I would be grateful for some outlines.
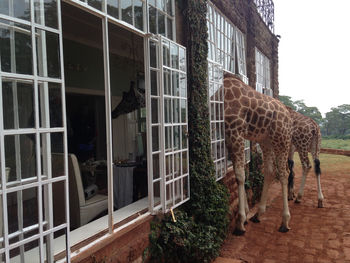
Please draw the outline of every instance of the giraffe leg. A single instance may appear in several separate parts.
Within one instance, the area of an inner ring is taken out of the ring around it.
[[[233,160],[234,164],[236,180],[238,185],[238,216],[236,224],[236,228],[234,232],[235,235],[242,235],[245,233],[245,229],[244,225],[246,222],[247,200],[246,195],[244,184],[245,184],[245,171],[244,167],[245,163],[244,146],[244,139],[237,134],[235,134],[234,138],[230,138],[234,143],[230,148],[231,159]]]
[[[318,197],[318,208],[322,208],[323,206],[323,201],[324,197],[322,193],[321,184],[320,180],[321,172],[319,156],[321,145],[321,136],[319,128],[317,127],[318,132],[316,133],[312,139],[311,147],[311,151],[312,157],[314,161],[314,169],[316,176],[317,185]]]
[[[304,151],[299,151],[299,155],[302,166],[303,173],[302,175],[302,179],[297,197],[295,201],[295,203],[300,203],[304,193],[304,189],[306,181],[306,178],[308,173],[311,168],[310,162],[308,156],[308,151],[306,150],[302,150]]]
[[[250,220],[255,223],[259,223],[261,215],[265,213],[266,209],[267,200],[269,187],[273,181],[273,158],[274,154],[272,151],[268,150],[268,148],[261,145],[261,147],[263,151],[263,157],[264,177],[264,183],[260,201],[258,207],[258,211]]]
[[[321,172],[320,166],[320,162],[319,159],[316,159],[314,160],[315,164],[315,170],[317,182],[318,200],[318,208],[322,208],[323,206],[323,201],[324,197],[322,193],[320,178]]]
[[[234,232],[234,234],[238,235],[242,235],[245,233],[245,229],[244,225],[246,221],[246,195],[244,186],[245,178],[245,172],[243,167],[239,166],[235,167],[235,172],[238,185],[238,204],[239,206],[237,223],[236,228]]]
[[[295,196],[294,191],[294,175],[295,175],[293,170],[294,164],[294,155],[295,149],[294,145],[291,145],[288,158],[289,178],[288,176],[288,200],[293,200]]]
[[[282,218],[282,223],[279,229],[279,231],[284,233],[289,231],[290,227],[289,226],[289,222],[291,217],[290,215],[288,203],[288,176],[287,178],[288,173],[285,165],[287,158],[287,154],[285,154],[285,159],[282,153],[281,155],[277,156],[277,170],[282,188],[283,209]]]

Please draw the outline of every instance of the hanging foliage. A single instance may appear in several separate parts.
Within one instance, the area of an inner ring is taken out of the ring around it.
[[[208,64],[207,60],[208,50],[207,40],[208,36],[206,22],[207,0],[188,0],[182,2],[187,28],[186,36],[188,40],[187,45],[188,71],[188,97],[189,143],[189,154],[191,197],[189,201],[175,211],[176,223],[170,215],[165,215],[155,220],[151,224],[150,245],[146,252],[147,259],[153,262],[210,262],[218,256],[219,250],[226,236],[229,221],[228,216],[229,207],[228,202],[228,190],[223,184],[216,182],[214,165],[211,157],[210,128],[207,87],[207,76]]]

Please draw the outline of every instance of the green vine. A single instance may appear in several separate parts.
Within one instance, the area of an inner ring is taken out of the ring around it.
[[[207,0],[189,0],[182,3],[185,13],[188,40],[187,45],[188,69],[187,73],[188,81],[188,97],[189,152],[191,197],[189,201],[175,211],[176,222],[173,222],[170,215],[165,215],[156,219],[151,223],[150,244],[145,254],[145,258],[152,262],[210,262],[218,256],[219,250],[226,236],[229,222],[228,214],[229,210],[229,197],[227,187],[215,181],[215,169],[211,158],[210,127],[207,91],[207,71],[208,67],[207,56],[208,55],[206,18]]]
[[[261,195],[264,181],[264,177],[262,171],[263,160],[262,159],[262,154],[257,152],[252,152],[251,156],[251,160],[249,164],[249,175],[245,183],[246,189],[251,189],[253,194],[251,199],[250,201],[252,205],[254,205],[258,202],[259,202]]]

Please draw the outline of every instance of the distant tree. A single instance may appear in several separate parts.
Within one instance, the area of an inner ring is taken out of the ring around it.
[[[302,114],[311,118],[316,121],[319,125],[322,124],[323,119],[321,114],[317,107],[309,107],[305,104],[303,100],[301,100],[293,101],[290,96],[281,96],[283,95],[279,96],[279,97],[282,103],[283,103],[287,106],[291,107],[294,110]]]
[[[343,136],[347,134],[350,134],[350,104],[344,104],[337,107],[331,108],[331,111],[326,113],[326,117],[323,124],[323,133],[326,135],[333,135],[342,137]]]
[[[287,106],[288,106],[294,110],[296,110],[296,106],[295,106],[293,101],[292,100],[290,96],[286,96],[280,95],[279,98],[279,100]]]

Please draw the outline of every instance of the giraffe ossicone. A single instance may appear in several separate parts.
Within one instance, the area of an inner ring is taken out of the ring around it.
[[[288,173],[286,165],[291,141],[292,118],[288,109],[278,100],[260,93],[242,82],[239,78],[232,74],[226,73],[224,77],[224,82],[225,98],[224,102],[225,118],[225,135],[227,148],[234,165],[235,174],[238,185],[238,216],[236,233],[241,234],[245,233],[245,228],[246,216],[248,211],[246,194],[244,186],[245,180],[245,162],[244,147],[245,139],[259,143],[263,153],[264,180],[264,184],[257,214],[253,218],[253,222],[260,222],[260,216],[265,212],[266,208],[267,196],[269,187],[276,178],[280,181],[282,187],[283,205],[282,222],[279,232],[287,232],[289,229],[290,214],[288,204]]]

